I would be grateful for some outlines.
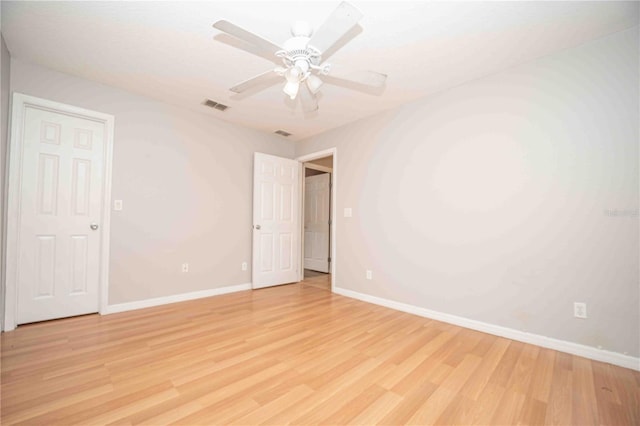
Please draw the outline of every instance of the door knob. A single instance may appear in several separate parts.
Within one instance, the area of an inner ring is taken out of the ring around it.
[[[94,223],[93,222],[90,226],[91,229],[93,230],[97,230],[98,228],[98,224]]]
[[[261,228],[261,226],[259,225],[255,225],[255,229],[258,230],[262,229]]]

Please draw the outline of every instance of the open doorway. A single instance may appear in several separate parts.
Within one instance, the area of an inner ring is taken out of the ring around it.
[[[304,282],[309,285],[327,290],[331,290],[331,256],[332,240],[331,236],[333,203],[332,196],[333,166],[334,159],[333,155],[329,155],[303,162],[303,210],[302,214],[303,230],[303,254],[302,258],[304,274]]]

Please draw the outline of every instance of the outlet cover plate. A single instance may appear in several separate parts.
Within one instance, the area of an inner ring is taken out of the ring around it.
[[[586,319],[587,317],[587,310],[586,303],[580,302],[574,302],[574,317],[579,318]]]

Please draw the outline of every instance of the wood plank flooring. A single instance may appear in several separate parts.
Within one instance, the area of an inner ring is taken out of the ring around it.
[[[457,327],[339,296],[304,282],[296,284],[233,294],[106,316],[92,315],[22,326],[1,336],[1,423],[7,424],[68,425],[75,424],[160,425],[233,424],[361,424],[466,424],[575,424],[640,425],[640,374],[634,371]]]
[[[329,274],[314,271],[306,269],[304,271],[304,284],[318,288],[328,290],[330,291],[331,287],[331,275]]]

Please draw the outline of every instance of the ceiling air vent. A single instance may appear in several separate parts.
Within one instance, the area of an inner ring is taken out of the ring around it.
[[[214,101],[209,99],[206,99],[204,103],[206,106],[216,109],[220,111],[224,111],[228,108],[230,108],[228,106]]]
[[[273,133],[286,137],[287,137],[291,135],[292,134],[283,130],[278,130]]]

